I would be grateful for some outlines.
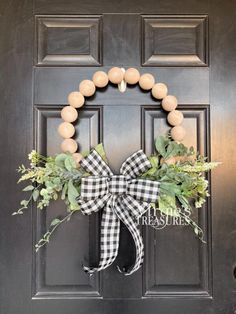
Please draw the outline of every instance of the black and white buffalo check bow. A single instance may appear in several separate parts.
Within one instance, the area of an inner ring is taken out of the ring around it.
[[[81,167],[92,176],[82,178],[81,185],[81,194],[78,200],[83,214],[88,215],[103,209],[101,225],[100,252],[100,261],[98,267],[92,268],[84,266],[84,270],[90,274],[104,269],[113,263],[118,253],[119,244],[120,220],[124,223],[132,235],[136,248],[136,257],[134,265],[124,273],[129,276],[141,267],[144,255],[144,249],[141,235],[136,223],[138,218],[146,212],[149,208],[151,203],[157,202],[159,182],[137,178],[143,173],[152,167],[147,157],[142,150],[138,151],[128,158],[122,165],[120,171],[120,175],[114,175],[109,167],[94,149],[88,156],[81,161]]]

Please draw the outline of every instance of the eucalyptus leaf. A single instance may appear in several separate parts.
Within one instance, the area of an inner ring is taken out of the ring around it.
[[[50,226],[54,226],[59,224],[60,222],[61,224],[61,220],[57,218],[56,218],[52,220]]]
[[[175,142],[170,142],[167,148],[166,152],[165,159],[167,159],[171,157],[176,156],[178,154],[179,150],[178,144]]]
[[[175,217],[179,216],[179,214],[176,205],[175,197],[173,196],[162,194],[160,194],[158,198],[158,200],[159,210],[166,215],[172,216]]]
[[[34,201],[36,202],[39,196],[39,192],[36,188],[33,192],[32,196]]]
[[[76,169],[76,163],[72,156],[71,155],[67,155],[67,156],[64,161],[65,168],[69,171],[73,171],[71,170]]]
[[[24,191],[30,191],[34,190],[34,186],[30,185],[26,186],[23,190]]]
[[[77,190],[73,184],[72,180],[71,179],[68,183],[68,199],[70,203],[70,204],[74,205],[78,205],[77,204],[76,198],[80,195],[79,194]]]
[[[155,143],[155,147],[157,151],[161,156],[165,158],[166,152],[166,146],[167,146],[169,142],[168,138],[167,138],[163,136],[160,136],[156,138]]]
[[[160,189],[161,193],[168,195],[172,195],[173,196],[181,194],[181,187],[177,185],[173,182],[160,182]]]
[[[187,154],[188,150],[188,148],[184,145],[181,143],[179,145],[178,143],[179,155],[182,156],[183,156]]]
[[[85,151],[81,153],[84,158],[88,156],[90,152],[91,151]]]
[[[103,144],[102,143],[98,144],[95,148],[96,152],[100,155],[105,162],[107,162],[107,159]]]
[[[63,168],[65,167],[65,163],[64,165],[65,159],[66,159],[68,155],[63,153],[62,154],[58,154],[55,158],[55,164],[60,167]]]
[[[158,167],[158,164],[159,160],[157,156],[151,156],[148,158],[152,166],[152,167],[143,174],[142,177],[151,177],[155,175],[157,171]]]

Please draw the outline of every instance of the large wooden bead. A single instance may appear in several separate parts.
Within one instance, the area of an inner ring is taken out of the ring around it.
[[[96,89],[96,88],[93,81],[89,80],[84,80],[80,83],[79,88],[79,90],[82,94],[84,96],[89,97],[93,95],[95,93]]]
[[[167,96],[168,90],[166,85],[162,83],[157,83],[153,86],[152,91],[152,96],[157,99],[162,99]]]
[[[142,75],[141,76],[139,80],[139,84],[141,88],[145,90],[151,90],[155,83],[155,79],[154,79],[153,75],[150,74],[150,73],[146,73]]]
[[[93,82],[97,87],[101,88],[105,87],[108,83],[109,79],[108,81],[108,75],[103,71],[98,71],[94,73],[93,78]]]
[[[78,167],[79,165],[80,167],[80,162],[83,158],[83,155],[79,153],[74,153],[72,156],[75,161]]]
[[[169,113],[167,116],[167,120],[170,125],[175,126],[180,125],[182,122],[184,117],[183,116],[182,112],[178,110],[174,110],[170,112]]]
[[[71,139],[65,139],[61,144],[61,150],[64,152],[68,152],[72,154],[76,152],[78,147],[77,142],[75,140]]]
[[[64,121],[69,122],[74,122],[78,117],[78,113],[76,109],[74,107],[70,106],[66,106],[62,109],[61,114],[61,116]]]
[[[186,133],[185,129],[182,126],[178,125],[180,126],[176,126],[171,129],[171,136],[173,140],[177,142],[181,142],[184,138],[186,134]]]
[[[108,77],[110,81],[114,84],[120,84],[124,77],[124,74],[121,68],[115,67],[114,67],[110,69],[108,73]]]
[[[61,137],[65,138],[69,138],[73,137],[73,136],[75,133],[75,128],[71,123],[67,122],[64,122],[60,124],[58,128],[58,133],[59,133]]]
[[[165,97],[162,101],[162,106],[164,110],[169,111],[175,110],[178,104],[177,98],[175,96],[169,95]]]
[[[85,101],[84,97],[80,92],[76,91],[72,92],[68,95],[68,102],[70,105],[71,106],[75,108],[79,108],[82,107]]]
[[[138,83],[138,82],[140,78],[140,74],[138,70],[134,68],[131,68],[127,69],[125,73],[124,78],[127,83],[132,85]]]

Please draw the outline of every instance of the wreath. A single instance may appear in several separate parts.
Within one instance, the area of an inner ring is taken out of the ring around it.
[[[61,146],[62,152],[55,156],[46,157],[34,150],[28,155],[30,167],[21,166],[17,169],[21,176],[18,182],[27,181],[31,182],[22,190],[30,193],[29,197],[21,201],[19,209],[13,215],[22,214],[32,201],[37,202],[37,209],[45,210],[53,200],[62,199],[66,205],[66,212],[64,217],[55,217],[51,222],[47,231],[37,243],[35,247],[37,251],[48,243],[56,229],[65,222],[70,220],[73,215],[79,212],[87,216],[102,209],[100,249],[100,263],[95,267],[84,266],[84,270],[90,274],[104,269],[113,263],[118,253],[119,243],[120,222],[124,223],[132,235],[136,249],[136,259],[131,267],[117,268],[127,276],[139,269],[143,261],[144,253],[142,237],[138,225],[138,219],[153,208],[155,215],[163,215],[173,217],[180,217],[193,228],[194,233],[204,242],[204,234],[199,225],[186,214],[186,210],[192,213],[194,209],[201,208],[209,195],[208,188],[208,182],[204,174],[217,166],[219,162],[207,162],[206,158],[195,152],[193,147],[188,148],[182,142],[186,132],[182,126],[183,118],[182,112],[176,109],[178,103],[176,97],[168,94],[168,87],[162,83],[155,83],[155,79],[151,74],[147,73],[141,75],[137,69],[130,68],[125,71],[123,68],[114,67],[109,70],[108,74],[102,71],[97,71],[93,76],[92,80],[83,80],[79,86],[79,91],[74,91],[69,94],[68,99],[69,104],[62,109],[61,114],[63,121],[58,128],[58,132],[63,139]],[[161,102],[163,110],[168,111],[167,120],[172,127],[166,135],[158,136],[155,140],[155,151],[153,155],[147,157],[142,150],[137,151],[123,162],[119,175],[112,174],[102,142],[89,152],[77,152],[78,146],[73,137],[75,133],[75,128],[73,124],[78,118],[77,108],[83,107],[86,98],[93,95],[97,88],[103,88],[110,82],[119,86],[121,92],[125,91],[127,84],[133,85],[138,83],[142,90],[150,90],[153,97]]]

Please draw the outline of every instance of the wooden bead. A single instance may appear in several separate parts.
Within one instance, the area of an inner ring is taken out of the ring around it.
[[[64,152],[68,152],[72,154],[76,152],[78,147],[77,142],[75,140],[71,139],[65,139],[61,144],[61,150]]]
[[[153,75],[150,74],[150,73],[146,73],[142,75],[141,76],[139,80],[139,84],[141,88],[145,90],[151,90],[155,83],[155,79],[154,79]]]
[[[169,95],[165,97],[162,101],[162,106],[164,110],[169,111],[175,110],[177,106],[178,102],[176,97],[171,95]]]
[[[79,165],[80,167],[80,162],[83,158],[83,155],[79,153],[74,153],[72,156],[75,161],[78,167]]]
[[[176,126],[171,129],[171,136],[174,141],[181,142],[184,138],[186,133],[185,129],[182,126],[178,125],[180,126]]]
[[[110,81],[114,84],[120,84],[124,77],[124,73],[123,72],[121,69],[122,68],[114,67],[110,69],[108,73],[108,77]]]
[[[168,90],[166,85],[162,83],[157,83],[153,86],[152,91],[152,96],[157,99],[162,99],[167,96]]]
[[[78,113],[76,109],[74,107],[70,106],[65,106],[61,111],[61,116],[64,121],[69,122],[74,122],[78,117]]]
[[[182,122],[184,117],[183,116],[182,112],[178,110],[174,110],[170,112],[169,113],[167,117],[167,120],[170,125],[175,126],[180,125]]]
[[[97,87],[101,88],[105,87],[108,83],[109,79],[108,81],[108,75],[103,71],[98,71],[94,73],[93,78],[93,82]]]
[[[79,88],[79,90],[82,94],[84,96],[89,97],[93,95],[95,93],[96,89],[96,88],[93,81],[89,80],[84,80],[80,83]]]
[[[125,73],[124,78],[127,83],[132,85],[138,83],[138,82],[140,78],[140,74],[138,70],[134,68],[131,68],[127,69]]]
[[[65,138],[69,138],[73,137],[73,136],[75,133],[75,128],[71,123],[67,122],[64,122],[60,124],[58,128],[58,133],[59,133],[61,137]]]
[[[85,101],[84,97],[80,92],[76,91],[72,92],[68,95],[68,102],[70,105],[71,106],[75,108],[79,108],[82,107]]]

